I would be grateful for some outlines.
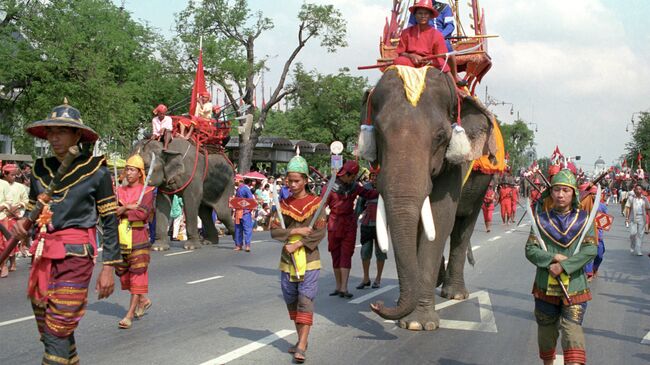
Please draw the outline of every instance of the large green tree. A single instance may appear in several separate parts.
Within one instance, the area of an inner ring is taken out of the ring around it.
[[[184,44],[188,55],[196,54],[199,44],[199,39],[203,38],[204,64],[207,78],[217,83],[223,88],[230,103],[237,106],[239,96],[247,105],[253,105],[254,92],[256,87],[256,78],[265,67],[265,58],[256,56],[255,45],[260,36],[274,27],[273,21],[258,11],[252,11],[248,6],[248,0],[208,0],[198,1],[190,0],[185,10],[178,14],[177,29],[179,37]],[[304,3],[298,14],[296,33],[296,43],[293,49],[289,50],[282,70],[278,70],[280,76],[277,84],[273,88],[266,105],[255,112],[255,121],[243,127],[239,137],[240,143],[239,172],[243,173],[248,171],[251,165],[253,150],[266,125],[266,121],[272,107],[295,90],[289,87],[284,87],[292,65],[299,54],[309,42],[316,39],[320,40],[320,46],[333,53],[337,48],[346,46],[346,23],[340,12],[331,5],[319,5]]]
[[[506,152],[510,155],[509,164],[511,167],[513,172],[517,172],[522,168],[528,167],[530,160],[527,151],[531,150],[534,146],[534,132],[529,128],[525,121],[519,119],[510,124],[500,123],[500,126],[504,141]]]
[[[25,123],[44,118],[53,107],[62,103],[64,97],[81,111],[84,122],[97,130],[110,150],[127,151],[141,127],[149,126],[151,111],[159,101],[170,104],[186,96],[190,87],[190,75],[183,73],[171,44],[166,42],[147,25],[134,21],[129,13],[117,7],[110,0],[66,0],[34,1],[0,0],[5,19],[0,19],[0,84],[5,92],[0,99],[0,117],[2,121],[2,132],[9,133],[16,141],[19,152],[31,152],[31,140],[22,133]]]
[[[641,112],[640,117],[636,120],[632,137],[632,140],[626,144],[627,153],[625,157],[627,161],[627,165],[631,167],[633,165],[635,169],[638,168],[637,158],[640,152],[642,159],[641,164],[644,170],[648,171],[649,164],[647,163],[647,159],[650,159],[650,112]]]

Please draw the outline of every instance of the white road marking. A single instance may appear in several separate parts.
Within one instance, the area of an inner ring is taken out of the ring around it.
[[[165,254],[164,256],[168,257],[171,256],[181,255],[191,253],[195,251],[193,250],[188,250],[186,251],[177,252],[173,253]]]
[[[518,226],[520,228],[522,228],[528,226],[528,223],[523,223]]]
[[[476,246],[472,246],[472,251],[474,251],[480,248],[482,246],[478,245]]]
[[[553,365],[564,365],[564,360],[563,355],[556,355],[556,359],[554,361]]]
[[[348,302],[350,304],[359,304],[383,293],[391,290],[397,287],[397,285],[388,285],[384,287],[376,290],[374,290],[370,293],[357,298]]]
[[[464,301],[476,298],[478,299],[479,305],[480,322],[453,320],[440,319],[440,328],[486,332],[494,333],[498,332],[492,309],[491,300],[487,291],[479,291],[469,295],[468,299],[464,300]],[[435,306],[435,310],[438,311],[444,308],[463,302],[463,300],[449,300]],[[385,323],[396,323],[399,321],[386,320]]]
[[[505,232],[507,234],[513,233],[515,230],[515,229],[511,229]]]
[[[648,332],[644,337],[641,342],[641,344],[650,344],[650,332]]]
[[[208,361],[199,365],[218,365],[225,364],[248,354],[272,343],[278,340],[286,337],[290,335],[295,333],[295,330],[282,330],[249,344],[232,351],[216,358]]]
[[[487,240],[488,242],[492,242],[497,240],[503,237],[501,236],[496,236]]]
[[[30,320],[34,318],[33,314],[32,316],[29,316],[16,319],[3,322],[0,322],[0,327],[8,325],[25,321]]]
[[[186,284],[195,284],[204,282],[217,279],[223,278],[223,276],[215,276],[213,277],[207,278],[194,281],[187,282]]]

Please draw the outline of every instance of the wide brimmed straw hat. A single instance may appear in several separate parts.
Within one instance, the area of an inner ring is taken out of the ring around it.
[[[95,142],[100,136],[91,128],[83,123],[79,110],[69,105],[68,104],[67,98],[64,98],[64,103],[52,109],[49,118],[31,123],[24,129],[27,133],[35,137],[43,139],[47,139],[47,127],[66,127],[80,129],[82,132],[80,142],[84,143]]]

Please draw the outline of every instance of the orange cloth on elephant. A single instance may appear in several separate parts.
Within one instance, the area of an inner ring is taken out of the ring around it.
[[[424,57],[434,55],[447,53],[447,47],[443,36],[441,32],[432,27],[428,26],[426,30],[420,30],[418,25],[414,25],[402,31],[396,51],[398,55],[402,53],[414,53]],[[442,70],[444,72],[450,72],[450,67],[445,62],[445,57],[438,57],[430,60],[430,65]],[[415,66],[408,57],[400,56],[393,60],[393,65],[402,65],[414,67],[422,67],[420,66]]]
[[[506,169],[505,154],[505,150],[503,138],[500,128],[495,118],[492,118],[492,135],[496,145],[495,162],[491,161],[489,155],[485,155],[475,160],[471,169],[480,171],[485,174],[503,173]]]

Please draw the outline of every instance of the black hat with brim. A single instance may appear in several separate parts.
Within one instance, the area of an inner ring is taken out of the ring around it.
[[[43,139],[47,139],[47,127],[64,127],[73,128],[81,130],[81,135],[80,142],[85,143],[95,142],[100,136],[91,128],[83,123],[79,110],[67,104],[67,99],[64,99],[64,104],[54,108],[47,119],[34,122],[28,125],[25,129],[26,132],[35,137]]]

